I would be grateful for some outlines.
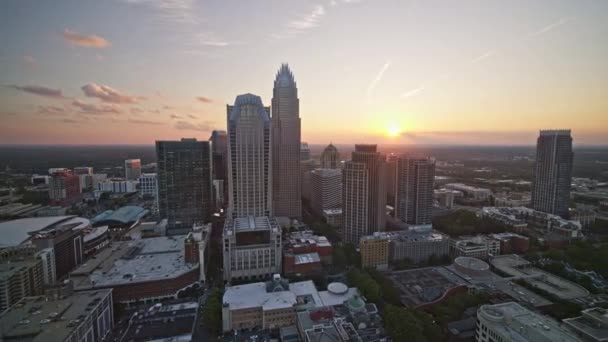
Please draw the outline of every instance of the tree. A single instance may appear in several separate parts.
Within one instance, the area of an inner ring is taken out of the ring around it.
[[[209,333],[213,336],[217,336],[221,333],[222,317],[222,295],[219,289],[213,288],[210,293],[202,311],[202,319],[205,327]]]
[[[380,287],[375,281],[367,272],[356,269],[352,269],[347,273],[347,277],[348,281],[353,287],[357,287],[362,295],[369,301],[376,303],[380,301],[381,297]]]

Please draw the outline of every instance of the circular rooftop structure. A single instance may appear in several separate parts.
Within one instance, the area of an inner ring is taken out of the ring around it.
[[[466,274],[477,275],[484,273],[489,271],[489,265],[484,261],[476,258],[468,257],[457,257],[454,261],[454,266],[457,270]]]
[[[331,282],[327,287],[328,292],[338,295],[342,295],[348,292],[348,288],[345,284],[338,282]]]

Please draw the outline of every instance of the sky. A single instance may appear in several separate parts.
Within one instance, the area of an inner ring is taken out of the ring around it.
[[[298,84],[303,141],[315,144],[336,143],[510,145],[533,145],[540,129],[570,128],[576,145],[608,144],[608,1],[512,0],[413,1],[407,0],[78,0],[2,0],[0,10],[0,144],[151,144],[155,141],[188,137],[207,139],[213,129],[226,129],[226,108],[239,94],[252,93],[261,96],[265,106],[271,103],[273,81],[281,63],[289,63]]]

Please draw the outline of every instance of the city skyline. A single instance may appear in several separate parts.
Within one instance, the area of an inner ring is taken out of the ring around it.
[[[608,34],[606,2],[541,2],[524,7],[501,2],[422,3],[390,1],[307,1],[284,3],[273,0],[266,4],[206,3],[193,1],[119,0],[96,4],[65,1],[51,4],[12,0],[3,4],[0,35],[8,48],[0,54],[0,144],[153,144],[155,140],[174,140],[183,137],[207,138],[214,129],[225,129],[225,107],[238,93],[258,93],[264,103],[271,103],[271,83],[277,68],[285,61],[297,75],[302,119],[302,140],[314,144],[350,144],[357,143],[397,144],[534,145],[539,129],[572,128],[574,145],[606,144],[608,104],[602,95],[608,91],[608,71],[604,66],[608,50],[603,44],[592,44]],[[252,62],[242,62],[241,55],[255,46],[258,53]],[[139,30],[126,30],[130,24],[138,25]],[[367,19],[369,25],[353,25]],[[18,20],[27,13],[31,20]]]

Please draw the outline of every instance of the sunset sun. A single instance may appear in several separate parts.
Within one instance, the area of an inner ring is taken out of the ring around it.
[[[387,127],[386,132],[388,136],[395,137],[399,135],[401,131],[399,125],[392,123]]]

